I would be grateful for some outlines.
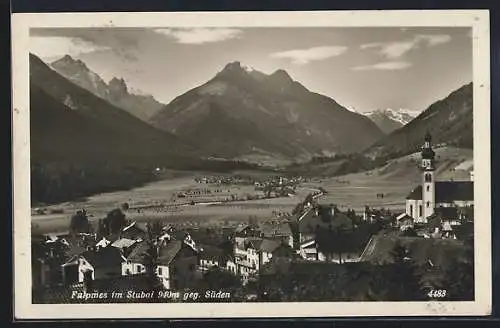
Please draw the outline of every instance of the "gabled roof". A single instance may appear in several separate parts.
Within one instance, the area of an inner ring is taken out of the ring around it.
[[[220,248],[212,245],[208,245],[204,244],[199,246],[199,250],[200,250],[199,254],[200,258],[205,259],[220,259],[224,257],[224,253],[223,249]]]
[[[81,256],[85,258],[94,268],[114,266],[121,265],[122,262],[124,262],[124,258],[122,257],[121,253],[117,248],[111,247],[106,247],[96,251],[88,251],[84,252]]]
[[[307,240],[301,243],[300,246],[301,248],[305,248],[311,246],[316,246],[316,240],[314,239],[309,239],[311,240]]]
[[[259,228],[260,232],[264,234],[264,236],[268,237],[273,236],[288,236],[292,235],[292,233],[290,225],[288,222],[282,222],[278,223],[261,223],[259,224]]]
[[[261,238],[254,238],[246,241],[246,248],[251,248],[257,250],[259,250],[263,241]]]
[[[145,230],[138,226],[136,222],[132,222],[131,224],[123,229],[120,235],[121,238],[133,239],[133,240],[146,238],[147,234]]]
[[[407,214],[406,213],[402,213],[396,217],[396,219],[398,222],[402,220],[413,220],[413,218]]]
[[[245,230],[251,227],[247,224],[242,224],[238,226],[234,229],[235,233],[241,233]]]
[[[282,245],[281,242],[275,240],[265,239],[264,239],[260,245],[260,249],[259,250],[264,252],[271,253],[275,251],[277,249]]]
[[[474,201],[474,185],[472,181],[437,181],[435,184],[435,199],[436,203],[443,203],[455,201],[459,200],[466,201]],[[406,199],[417,200],[422,200],[422,186],[420,185],[409,193]]]
[[[176,240],[181,241],[185,240],[189,235],[189,233],[185,231],[181,230],[177,230],[173,232],[171,234]]]
[[[333,216],[331,216],[325,211],[321,212],[316,215],[316,210],[311,210],[299,221],[298,226],[300,233],[314,233],[317,227],[322,228],[330,228],[335,229],[342,226],[348,228],[353,226],[352,220],[343,213],[336,209]]]
[[[131,262],[138,263],[142,263],[144,259],[144,257],[148,250],[150,246],[146,241],[140,241],[142,242],[135,243],[130,253],[127,257],[127,260]]]
[[[435,213],[441,217],[443,219],[458,219],[459,215],[458,209],[454,207],[438,207],[436,208],[435,209]]]
[[[122,248],[129,247],[135,244],[136,242],[137,241],[133,240],[125,238],[122,238],[115,241],[115,242],[110,245],[121,249]]]
[[[162,265],[168,265],[177,257],[185,255],[186,256],[195,256],[198,254],[194,250],[183,242],[181,241],[175,240],[167,243],[161,246],[159,250],[157,262]]]

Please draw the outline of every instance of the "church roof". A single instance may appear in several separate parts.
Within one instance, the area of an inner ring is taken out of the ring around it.
[[[435,203],[443,203],[455,201],[457,200],[470,201],[474,200],[474,186],[472,181],[439,181],[435,183]],[[422,200],[422,186],[420,185],[412,190],[406,198],[406,199],[417,200]]]

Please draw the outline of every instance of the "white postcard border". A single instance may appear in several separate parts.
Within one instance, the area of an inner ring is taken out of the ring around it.
[[[12,15],[13,125],[13,160],[14,310],[15,319],[134,318],[204,318],[227,317],[342,317],[365,316],[456,316],[487,315],[491,313],[492,301],[491,233],[490,120],[490,83],[489,12],[485,10],[415,10],[411,11],[327,11],[305,12],[222,12],[136,13],[27,13]],[[30,189],[29,100],[29,29],[36,27],[281,27],[354,27],[469,26],[473,28],[474,156],[475,232],[475,302],[370,302],[230,303],[94,304],[31,304]]]

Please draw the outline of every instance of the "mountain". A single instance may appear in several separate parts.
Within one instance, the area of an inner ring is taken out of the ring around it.
[[[401,128],[394,131],[368,148],[364,153],[371,157],[375,157],[379,156],[393,158],[408,154],[417,151],[423,142],[424,135],[428,132],[432,135],[432,140],[434,144],[473,149],[473,87],[471,82],[454,91],[443,99],[436,102],[431,105],[410,122]]]
[[[158,130],[128,113],[69,81],[50,68],[36,56],[30,54],[30,143],[32,172],[32,196],[34,201],[54,202],[103,191],[127,188],[150,180],[153,169],[157,167],[188,168],[199,163],[195,151],[181,142],[174,135]]]
[[[308,160],[314,155],[323,155],[335,153],[347,153],[362,150],[384,135],[383,132],[368,118],[360,114],[347,110],[332,99],[310,91],[300,83],[293,80],[285,70],[278,70],[269,75],[241,65],[238,61],[228,64],[209,81],[176,98],[150,119],[151,124],[161,129],[175,134],[181,139],[196,145],[215,157],[241,159],[258,162],[275,161]]]
[[[50,66],[60,74],[75,84],[91,92],[95,95],[126,111],[142,120],[146,121],[157,112],[165,106],[156,100],[152,95],[140,94],[136,91],[131,92],[123,79],[113,78],[107,83],[97,74],[88,68],[86,64],[78,59],[74,59],[68,55],[51,63]]]
[[[380,109],[378,110],[362,113],[373,121],[384,133],[389,134],[395,130],[400,128],[405,125],[418,115],[419,113],[403,109],[394,110],[392,109]]]

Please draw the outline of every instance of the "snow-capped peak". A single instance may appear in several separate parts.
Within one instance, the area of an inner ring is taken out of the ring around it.
[[[364,112],[363,114],[370,117],[377,116],[385,116],[390,119],[397,122],[402,123],[400,124],[405,125],[419,114],[417,111],[401,108],[403,109],[394,109],[389,108],[385,109],[380,109],[372,111]]]

